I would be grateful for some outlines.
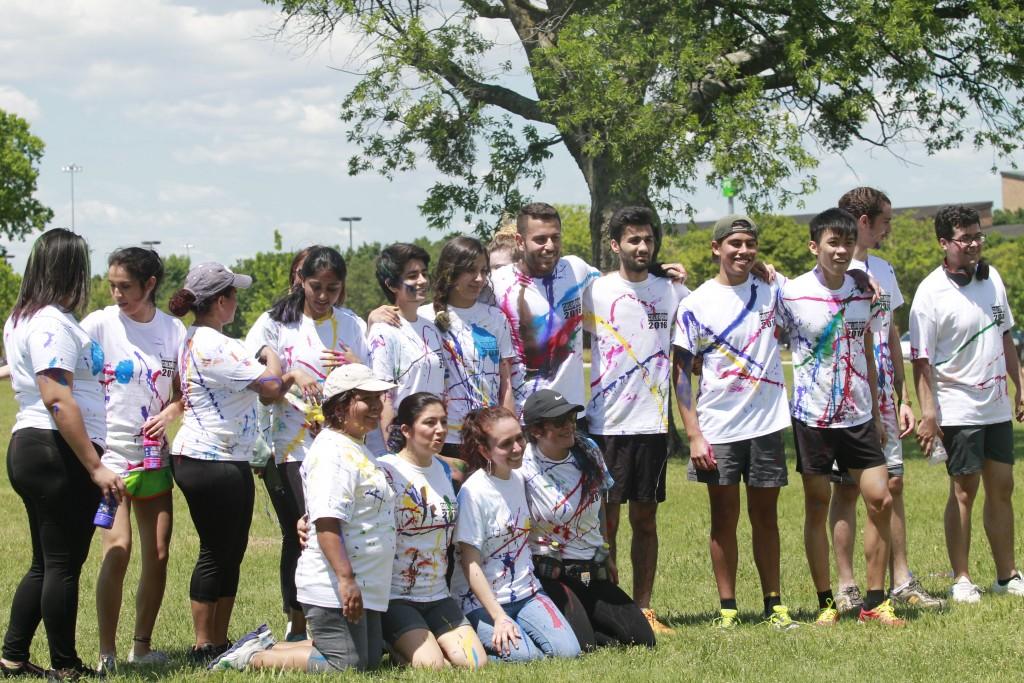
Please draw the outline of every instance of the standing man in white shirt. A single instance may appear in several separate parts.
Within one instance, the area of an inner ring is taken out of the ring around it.
[[[857,219],[857,241],[849,268],[862,270],[875,278],[881,290],[878,300],[872,304],[872,316],[880,326],[873,339],[878,382],[879,409],[886,438],[883,447],[889,476],[888,483],[893,502],[890,528],[892,537],[890,555],[890,595],[894,602],[916,608],[941,608],[945,602],[928,594],[911,572],[908,564],[906,518],[904,502],[904,464],[901,440],[913,432],[915,421],[904,373],[903,357],[899,341],[900,330],[893,320],[893,313],[905,303],[892,265],[882,258],[868,252],[879,247],[891,232],[892,205],[888,197],[879,190],[868,187],[858,187],[844,194],[837,204]],[[849,473],[835,468],[832,475],[833,493],[829,514],[834,553],[838,571],[838,592],[835,606],[843,613],[859,609],[863,602],[854,577],[853,562],[854,540],[856,536],[856,506],[860,492]]]
[[[600,446],[615,483],[608,493],[606,512],[611,553],[614,558],[621,505],[628,502],[632,537],[633,596],[656,634],[672,631],[657,619],[650,605],[658,557],[657,508],[665,499],[670,393],[670,335],[679,301],[689,294],[689,289],[664,276],[660,264],[654,263],[662,236],[651,211],[643,207],[624,207],[615,212],[609,223],[610,248],[619,258],[619,269],[603,276],[584,294],[585,328],[592,334],[591,399],[586,409],[591,434]]]
[[[985,483],[984,524],[997,572],[991,592],[1024,596],[1024,584],[1014,559],[1013,471],[1014,457],[1011,418],[1024,419],[1019,362],[1010,334],[1014,322],[1001,276],[980,257],[985,239],[976,210],[962,206],[947,206],[935,216],[936,236],[945,256],[944,261],[921,282],[913,300],[910,319],[911,353],[915,384],[922,415],[917,431],[919,443],[926,454],[941,446],[949,456],[945,464],[952,483],[945,513],[945,536],[954,579],[951,594],[954,602],[979,603],[981,590],[971,580],[968,563],[973,505],[981,483]],[[1015,395],[1012,413],[1007,379],[1014,384]]]

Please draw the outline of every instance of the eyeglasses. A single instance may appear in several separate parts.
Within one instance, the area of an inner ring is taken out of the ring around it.
[[[958,243],[963,248],[969,247],[976,242],[979,245],[985,244],[986,239],[986,235],[982,233],[978,233],[973,235],[967,235],[956,238],[950,238],[949,241]]]
[[[550,418],[543,421],[556,428],[563,427],[576,421],[576,412],[570,412],[556,418]]]

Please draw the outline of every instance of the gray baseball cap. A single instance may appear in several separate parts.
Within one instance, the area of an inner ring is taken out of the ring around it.
[[[744,214],[730,214],[719,219],[714,226],[712,239],[716,242],[720,242],[726,237],[731,234],[739,232],[746,232],[758,238],[758,227],[754,221],[748,216]]]
[[[206,262],[191,268],[186,277],[184,289],[194,294],[197,304],[201,303],[230,286],[240,289],[249,288],[252,284],[252,278],[247,275],[237,274],[221,264],[214,262]]]

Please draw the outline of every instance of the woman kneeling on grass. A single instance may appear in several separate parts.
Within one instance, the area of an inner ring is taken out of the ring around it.
[[[580,654],[579,643],[567,621],[549,597],[545,595],[534,573],[528,543],[531,523],[523,477],[518,468],[522,465],[524,440],[521,428],[514,414],[503,407],[488,407],[470,413],[465,420],[462,433],[463,457],[475,471],[465,482],[458,496],[459,515],[455,537],[461,566],[456,568],[452,582],[452,594],[460,603],[489,653],[507,661],[523,661],[546,657],[574,657]]]
[[[567,616],[584,650],[603,645],[632,645],[655,646],[654,634],[642,611],[618,585],[617,570],[608,553],[604,509],[604,494],[613,484],[597,444],[575,430],[576,416],[583,406],[569,404],[560,394],[550,390],[540,390],[529,397],[524,406],[524,418],[530,443],[524,455],[523,473],[529,505],[535,528],[531,540],[536,572],[545,591]]]
[[[450,665],[477,669],[487,661],[486,653],[475,631],[450,593],[447,585],[448,551],[453,538],[458,511],[449,466],[438,457],[447,433],[446,409],[441,399],[431,393],[421,392],[403,398],[391,427],[388,446],[393,453],[379,459],[396,495],[395,515],[397,543],[391,579],[390,605],[383,619],[384,637],[399,660],[416,667],[441,668]]]
[[[244,636],[231,649],[211,664],[211,668],[229,669],[260,668],[322,672],[375,668],[382,653],[381,616],[387,610],[395,551],[394,494],[374,455],[363,445],[367,433],[378,428],[383,407],[383,394],[395,385],[374,378],[368,366],[351,363],[331,371],[323,385],[325,429],[320,432],[306,454],[301,470],[306,509],[311,525],[307,542],[296,569],[296,593],[313,636],[312,641],[275,644],[266,625]]]

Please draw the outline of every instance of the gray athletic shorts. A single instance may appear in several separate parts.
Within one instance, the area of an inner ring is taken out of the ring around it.
[[[307,671],[312,673],[342,671],[353,668],[362,671],[375,668],[379,664],[383,649],[383,641],[381,633],[381,612],[366,610],[359,622],[351,623],[344,617],[340,608],[331,608],[302,604],[303,609],[313,641],[313,650],[307,662]]]
[[[688,467],[688,480],[715,485],[738,485],[742,479],[750,487],[780,487],[788,484],[783,435],[783,430],[767,435],[725,444],[711,444],[717,464],[717,470],[700,470],[696,469],[691,458]]]
[[[418,602],[402,599],[392,599],[387,610],[382,619],[383,636],[387,642],[393,643],[406,633],[412,630],[421,629],[428,630],[436,637],[442,636],[464,625],[470,627],[470,622],[465,616],[456,601],[451,596],[436,601]]]

